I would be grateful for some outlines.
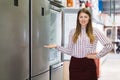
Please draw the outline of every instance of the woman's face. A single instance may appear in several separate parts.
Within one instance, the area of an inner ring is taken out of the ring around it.
[[[81,12],[79,15],[79,23],[80,23],[82,27],[86,27],[89,21],[89,17],[90,18],[88,14]]]

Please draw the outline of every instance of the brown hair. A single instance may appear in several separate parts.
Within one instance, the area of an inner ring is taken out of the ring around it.
[[[91,16],[90,12],[85,8],[84,8],[80,10],[79,11],[77,15],[77,21],[76,30],[73,36],[73,42],[76,43],[78,38],[79,34],[81,34],[81,24],[79,22],[79,17],[80,13],[86,13],[89,17],[90,18],[88,23],[86,27],[86,32],[90,40],[91,45],[94,41],[94,38],[92,25]]]

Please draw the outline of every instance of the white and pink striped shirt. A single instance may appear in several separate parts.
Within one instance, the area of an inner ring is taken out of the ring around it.
[[[86,56],[88,54],[95,53],[96,51],[97,42],[100,41],[100,43],[104,46],[102,50],[98,53],[97,54],[97,58],[103,57],[105,55],[113,49],[113,45],[111,41],[103,34],[97,29],[95,28],[93,28],[93,33],[95,37],[95,40],[93,44],[90,44],[90,41],[86,33],[86,28],[82,28],[81,32],[81,36],[79,36],[77,42],[74,44],[72,40],[72,37],[75,31],[75,29],[72,29],[70,32],[69,37],[69,41],[67,47],[65,48],[61,46],[57,46],[57,48],[55,48],[63,53],[67,53],[66,54],[79,58],[82,58]]]

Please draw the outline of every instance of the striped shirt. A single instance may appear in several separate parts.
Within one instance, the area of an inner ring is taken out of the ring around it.
[[[104,46],[102,50],[101,48],[101,52],[100,50],[96,55],[97,55],[97,58],[103,57],[105,55],[113,49],[113,45],[111,41],[103,34],[97,29],[95,28],[93,28],[93,35],[95,36],[95,40],[93,44],[91,44],[89,38],[86,33],[86,28],[82,28],[81,33],[82,34],[78,36],[78,39],[76,43],[73,43],[72,38],[73,34],[74,36],[75,29],[72,29],[70,32],[69,37],[69,41],[67,47],[57,46],[56,50],[57,48],[57,50],[63,52],[61,53],[65,53],[67,54],[78,58],[82,58],[86,56],[87,54],[91,54],[96,52],[97,42],[100,41],[100,43]]]

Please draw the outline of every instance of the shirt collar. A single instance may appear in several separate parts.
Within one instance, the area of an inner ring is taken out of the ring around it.
[[[86,31],[86,27],[81,27],[82,32],[83,31]]]

